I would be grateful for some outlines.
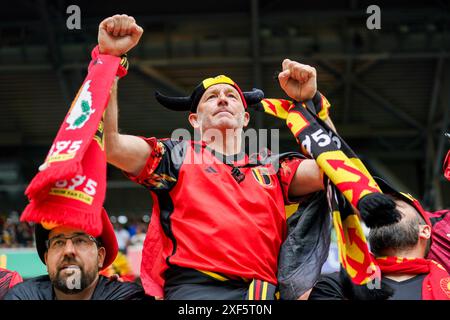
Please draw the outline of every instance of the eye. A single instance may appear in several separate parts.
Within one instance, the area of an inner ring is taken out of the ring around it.
[[[88,243],[88,239],[84,237],[77,237],[73,239],[74,244],[77,245],[83,245]]]
[[[229,93],[227,96],[231,98],[237,99],[237,96],[233,93]]]
[[[51,244],[51,246],[55,248],[64,247],[65,245],[65,240],[61,239],[54,239]]]
[[[208,95],[206,100],[211,100],[211,99],[216,97],[218,95],[214,94],[210,94],[212,95]]]

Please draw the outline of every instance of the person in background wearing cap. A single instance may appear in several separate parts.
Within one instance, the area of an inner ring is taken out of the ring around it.
[[[432,243],[432,224],[428,215],[417,200],[410,195],[399,192],[382,179],[375,178],[382,191],[393,198],[402,217],[400,221],[394,224],[371,229],[368,238],[371,250],[375,256],[381,272],[383,284],[391,290],[390,300],[450,300],[450,276],[442,265],[428,257]],[[309,300],[347,299],[364,299],[366,291],[351,284],[342,272],[338,272],[328,275],[323,275],[311,292]],[[375,285],[371,290],[378,289]]]
[[[105,117],[105,149],[108,162],[124,171],[129,178],[150,190],[153,201],[153,213],[144,246],[141,268],[141,277],[146,293],[153,296],[162,296],[166,299],[273,299],[277,280],[277,263],[280,247],[285,236],[286,220],[284,205],[292,203],[301,197],[323,189],[322,174],[314,160],[300,158],[298,154],[276,161],[280,168],[277,173],[272,164],[251,163],[242,142],[241,133],[250,121],[246,106],[258,102],[264,97],[260,89],[244,93],[233,80],[223,75],[203,80],[189,97],[168,97],[157,93],[157,100],[166,107],[178,111],[190,111],[188,121],[201,136],[200,141],[143,138],[118,133],[117,80],[113,85]],[[117,15],[104,20],[99,24],[99,53],[122,56],[137,44],[143,31],[133,18],[125,15]],[[310,100],[317,94],[316,71],[313,67],[286,59],[282,63],[283,70],[279,76],[280,85],[287,95],[298,101]]]
[[[99,271],[108,267],[114,260],[118,252],[117,243],[112,225],[104,209],[102,215],[103,231],[99,237],[95,238],[81,230],[72,228],[68,226],[44,227],[40,224],[36,224],[35,228],[36,246],[40,258],[47,267],[48,275],[39,276],[28,280],[13,287],[5,296],[5,300],[141,300],[146,298],[143,290],[138,284],[118,281],[99,275]]]

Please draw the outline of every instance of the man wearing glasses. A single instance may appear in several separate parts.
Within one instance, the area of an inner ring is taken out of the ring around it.
[[[118,251],[117,242],[113,228],[105,210],[102,211],[103,232],[97,239],[81,230],[72,228],[68,226],[58,226],[50,229],[37,224],[35,229],[36,247],[40,258],[47,267],[48,274],[31,279],[13,287],[5,297],[5,300],[138,300],[146,298],[143,289],[135,283],[115,281],[98,274],[114,261]]]

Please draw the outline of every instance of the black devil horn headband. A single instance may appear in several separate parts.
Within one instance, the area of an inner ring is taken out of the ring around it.
[[[199,102],[206,90],[210,87],[217,84],[229,84],[237,90],[246,109],[248,105],[253,105],[259,103],[264,97],[263,91],[255,88],[248,92],[243,92],[235,82],[230,78],[224,75],[220,75],[213,78],[208,78],[204,80],[198,85],[195,88],[190,96],[182,97],[172,97],[164,95],[157,91],[155,93],[155,98],[160,104],[169,109],[176,111],[189,111],[195,113]]]

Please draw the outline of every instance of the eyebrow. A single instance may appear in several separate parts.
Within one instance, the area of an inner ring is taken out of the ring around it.
[[[75,232],[77,233],[73,233],[71,236],[83,235],[87,235],[86,233],[80,232]],[[65,236],[62,232],[61,234],[59,234],[48,239],[52,239],[60,237],[64,237]]]
[[[230,93],[230,92],[235,94],[239,94],[232,88],[226,88],[225,91],[226,93]],[[206,93],[208,94],[215,93],[217,93],[222,90],[215,88],[210,91]]]

